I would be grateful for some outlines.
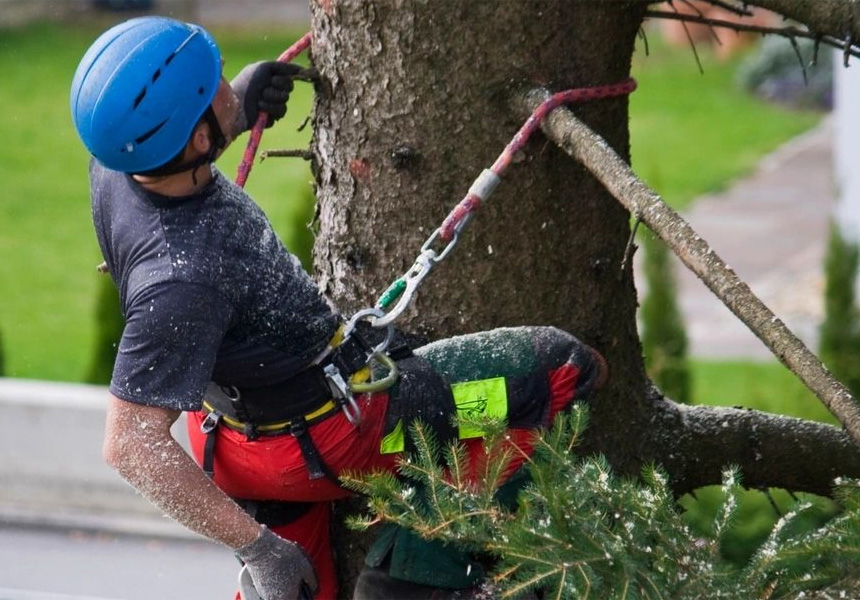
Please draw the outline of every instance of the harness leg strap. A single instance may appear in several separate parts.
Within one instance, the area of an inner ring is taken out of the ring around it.
[[[307,423],[304,418],[299,418],[290,426],[290,433],[296,438],[309,473],[309,478],[313,480],[327,477],[333,482],[339,485],[338,479],[330,469],[324,463],[309,433]]]
[[[221,419],[221,414],[212,410],[205,418],[200,427],[202,433],[206,435],[204,449],[202,470],[208,478],[214,479],[214,463],[215,443],[217,438],[216,431]]]

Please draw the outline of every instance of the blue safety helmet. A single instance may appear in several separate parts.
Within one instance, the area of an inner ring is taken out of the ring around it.
[[[210,106],[218,88],[221,76],[221,54],[214,39],[201,27],[162,17],[149,16],[129,20],[106,31],[90,47],[77,68],[71,88],[70,103],[73,122],[85,146],[107,168],[128,173],[142,173],[161,167],[177,156],[187,143],[197,123]]]

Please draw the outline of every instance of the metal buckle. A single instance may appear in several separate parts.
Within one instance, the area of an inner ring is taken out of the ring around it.
[[[213,432],[217,427],[220,422],[222,415],[215,411],[211,411],[213,412],[208,413],[202,422],[201,421],[200,429],[202,433],[207,435]]]

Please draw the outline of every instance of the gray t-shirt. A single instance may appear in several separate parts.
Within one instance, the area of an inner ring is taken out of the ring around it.
[[[93,159],[90,169],[93,220],[101,250],[118,288],[126,323],[119,347],[110,388],[113,394],[124,400],[178,410],[199,410],[208,381],[240,387],[266,386],[286,380],[320,353],[335,333],[339,320],[295,257],[285,249],[262,211],[243,190],[216,171],[213,180],[199,193],[183,198],[168,197],[148,192],[127,175],[109,170]]]

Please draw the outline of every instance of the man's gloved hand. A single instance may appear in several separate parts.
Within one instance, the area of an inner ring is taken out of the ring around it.
[[[237,557],[243,561],[252,578],[257,592],[263,600],[296,600],[301,598],[302,584],[307,584],[314,593],[317,588],[317,581],[312,564],[303,550],[296,544],[280,537],[264,527],[262,535],[253,542],[236,550]]]
[[[237,76],[231,81],[231,86],[241,102],[242,110],[245,119],[244,123],[240,123],[240,132],[250,129],[256,122],[260,112],[266,112],[269,116],[267,128],[286,114],[286,104],[293,87],[293,78],[301,69],[298,65],[273,61],[263,61],[250,64],[241,70]]]

